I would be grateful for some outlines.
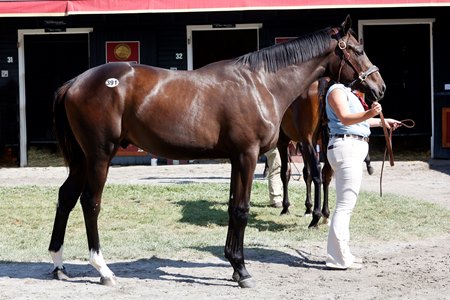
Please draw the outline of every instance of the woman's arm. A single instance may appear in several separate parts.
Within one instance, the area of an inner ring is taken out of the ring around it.
[[[377,102],[372,103],[371,109],[363,112],[355,113],[351,113],[348,108],[347,97],[346,93],[340,89],[335,89],[328,95],[328,101],[333,110],[343,125],[347,126],[362,122],[370,119],[379,114],[382,110],[381,105]]]
[[[388,129],[392,129],[391,128],[394,130],[401,126],[401,122],[397,120],[390,118],[384,118],[385,121]],[[380,118],[371,118],[366,121],[369,123],[370,127],[382,127],[381,120]]]

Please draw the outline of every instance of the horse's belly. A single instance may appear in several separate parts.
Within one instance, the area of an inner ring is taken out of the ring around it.
[[[158,130],[147,130],[130,132],[127,139],[132,143],[150,153],[160,156],[173,159],[190,159],[213,158],[221,158],[226,157],[226,154],[222,147],[217,144],[217,138],[209,138],[204,136],[199,133],[195,134],[178,130],[173,130],[173,128],[161,128]]]

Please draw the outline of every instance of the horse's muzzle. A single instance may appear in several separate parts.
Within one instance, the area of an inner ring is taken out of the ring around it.
[[[379,101],[384,97],[386,90],[386,86],[383,81],[383,83],[382,84],[374,86],[370,86],[370,84],[367,88],[369,89],[366,91],[364,91],[366,96],[369,101]]]

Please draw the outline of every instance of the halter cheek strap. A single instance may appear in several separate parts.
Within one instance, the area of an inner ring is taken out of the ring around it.
[[[338,82],[340,82],[340,78],[342,70],[346,62],[348,62],[355,72],[359,72],[358,71],[352,62],[351,59],[349,52],[347,50],[347,43],[341,39],[339,40],[338,41],[338,46],[340,50],[341,50],[343,54],[340,65],[338,77]],[[367,77],[376,72],[380,69],[374,65],[372,65],[368,70],[360,72],[359,73],[358,77],[349,84],[348,87],[352,88],[354,86],[363,82],[367,79]]]

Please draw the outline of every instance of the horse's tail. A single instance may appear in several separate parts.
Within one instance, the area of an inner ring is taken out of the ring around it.
[[[55,95],[53,107],[54,117],[54,128],[59,147],[63,155],[66,165],[70,168],[74,163],[78,163],[84,158],[84,154],[79,144],[74,135],[69,123],[66,112],[65,104],[65,100],[67,91],[72,85],[75,79],[72,79],[64,84],[57,90]]]

